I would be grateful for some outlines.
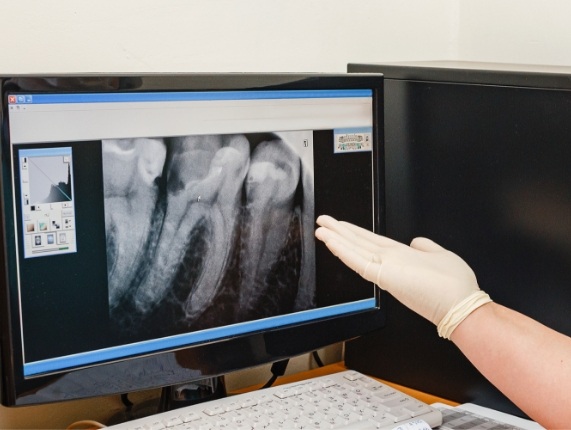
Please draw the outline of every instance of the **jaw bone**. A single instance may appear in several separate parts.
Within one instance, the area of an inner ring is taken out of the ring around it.
[[[108,260],[109,300],[112,309],[127,291],[136,274],[145,249],[146,242],[150,231],[152,214],[155,208],[159,191],[156,179],[161,176],[166,155],[166,150],[162,139],[141,139],[102,140],[102,153],[104,169],[104,181],[105,221],[107,236]]]
[[[245,185],[246,192],[245,225],[243,229],[242,246],[240,257],[240,272],[242,277],[239,300],[239,312],[246,316],[257,306],[261,296],[273,294],[277,292],[267,291],[267,278],[286,245],[292,226],[299,233],[300,225],[294,226],[299,219],[299,210],[294,209],[294,200],[300,177],[300,160],[296,153],[280,139],[265,141],[257,146],[252,155],[251,162]],[[293,286],[289,285],[290,293],[295,296],[298,290],[290,291]]]
[[[151,266],[135,295],[135,306],[141,312],[147,312],[164,299],[176,278],[187,278],[187,297],[184,305],[186,316],[190,319],[196,318],[212,300],[217,293],[231,253],[233,234],[239,212],[242,184],[248,168],[249,144],[245,136],[233,135],[229,136],[191,136],[174,140],[167,162],[166,210]],[[194,229],[201,229],[201,234],[206,234],[208,243],[203,255],[191,257],[192,264],[185,264],[186,253],[193,249],[192,237]],[[200,267],[186,267],[195,265],[198,260]],[[196,279],[190,279],[194,274]]]

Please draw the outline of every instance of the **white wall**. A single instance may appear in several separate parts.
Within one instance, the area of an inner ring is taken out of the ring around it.
[[[571,16],[571,2],[564,0],[535,1],[531,0],[460,0],[457,41],[458,45],[457,59],[468,60],[564,66],[571,66],[571,26],[568,21]]]
[[[179,71],[345,71],[347,62],[358,61],[362,62],[415,59],[449,58],[454,39],[451,30],[456,10],[453,0],[358,0],[132,0],[116,1],[112,0],[82,1],[0,0],[3,35],[0,39],[0,73]]]

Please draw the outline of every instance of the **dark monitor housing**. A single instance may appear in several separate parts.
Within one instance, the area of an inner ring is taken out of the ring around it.
[[[571,186],[571,69],[496,64],[427,62],[406,64],[349,64],[350,72],[377,72],[385,74],[385,136],[387,235],[406,243],[416,236],[429,237],[458,254],[474,269],[480,285],[495,301],[517,310],[567,335],[571,334]],[[517,414],[522,413],[482,377],[450,342],[438,338],[434,326],[391,299],[387,301],[387,322],[385,328],[363,338],[349,342],[346,348],[346,361],[351,367],[460,402],[472,402]]]
[[[7,406],[36,404],[128,392],[201,380],[265,363],[278,361],[361,335],[382,325],[385,317],[375,288],[338,262],[313,236],[315,217],[324,212],[380,232],[384,230],[383,193],[383,81],[381,75],[261,74],[199,74],[195,75],[92,76],[19,76],[2,78],[2,152],[1,295],[2,403]]]

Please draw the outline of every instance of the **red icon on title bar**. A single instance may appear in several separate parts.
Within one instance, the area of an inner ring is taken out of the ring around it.
[[[16,96],[12,95],[9,95],[8,98],[8,103],[13,104],[11,103],[16,103],[16,100],[17,102]]]

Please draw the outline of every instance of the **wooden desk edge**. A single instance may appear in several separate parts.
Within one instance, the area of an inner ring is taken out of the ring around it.
[[[300,381],[311,378],[337,373],[347,369],[343,362],[339,362],[314,369],[280,377],[275,383],[274,386]],[[407,394],[427,404],[437,403],[441,403],[456,407],[458,403],[436,396],[381,379],[374,377],[373,378]],[[238,394],[259,389],[264,385],[260,384],[254,386],[234,391],[229,394]]]

